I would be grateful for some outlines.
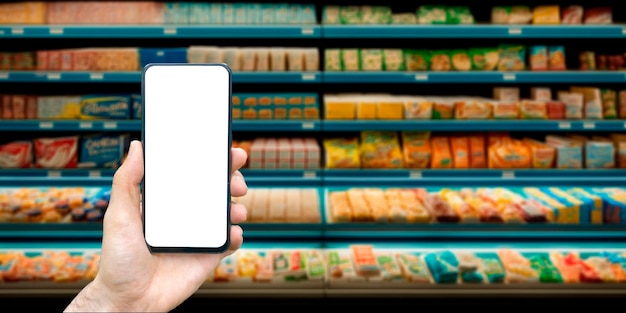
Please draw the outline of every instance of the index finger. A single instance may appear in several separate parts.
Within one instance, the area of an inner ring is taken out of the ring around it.
[[[246,163],[247,159],[247,152],[244,150],[240,148],[231,148],[231,152],[232,166],[231,171],[234,172],[240,169]]]

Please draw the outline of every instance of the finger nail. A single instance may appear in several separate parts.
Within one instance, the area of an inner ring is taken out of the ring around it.
[[[132,140],[130,143],[127,158],[131,158],[134,157],[135,152],[134,152],[137,148],[137,142],[136,140]]]

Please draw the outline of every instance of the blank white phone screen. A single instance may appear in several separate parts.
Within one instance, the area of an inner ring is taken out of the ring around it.
[[[230,72],[226,67],[218,65],[153,65],[145,69],[143,87],[143,105],[145,160],[144,186],[144,231],[147,244],[153,247],[184,248],[218,248],[227,244],[229,195],[230,107]]]

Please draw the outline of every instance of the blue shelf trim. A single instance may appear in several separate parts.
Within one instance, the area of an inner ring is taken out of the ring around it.
[[[626,243],[622,242],[582,242],[574,240],[552,240],[548,239],[540,241],[527,242],[517,241],[508,241],[504,243],[496,241],[467,242],[450,240],[448,241],[436,241],[430,242],[426,239],[417,243],[411,242],[367,242],[377,248],[399,248],[439,250],[465,248],[490,251],[497,249],[506,248],[528,250],[539,250],[548,249],[569,250],[567,249],[594,251],[602,251],[621,250],[626,249]],[[325,247],[331,249],[340,249],[347,248],[355,241],[344,241],[340,242],[329,242],[325,243]]]
[[[541,72],[537,71],[509,72],[492,71],[488,72],[473,71],[463,72],[456,71],[440,72],[386,72],[324,72],[322,80],[325,82],[340,83],[619,83],[626,82],[626,76],[624,72],[618,71],[575,71]]]
[[[46,176],[30,177],[26,178],[22,176],[0,176],[0,187],[73,187],[77,186],[82,187],[111,187],[112,176],[106,177],[54,177]]]
[[[114,131],[141,131],[141,120],[100,120],[96,121],[92,120],[3,120],[0,124],[0,131],[105,131],[109,132]]]
[[[322,38],[343,38],[347,39],[354,38],[626,38],[625,25],[556,25],[552,26],[540,25],[503,25],[476,24],[472,25],[322,25]]]
[[[617,38],[624,38],[626,34],[624,25],[617,24],[611,25],[505,25],[476,24],[472,25],[104,25],[0,25],[0,38],[343,38],[347,39],[354,38]]]
[[[460,72],[456,71],[444,72],[324,72],[315,71],[311,72],[233,72],[233,82],[238,83],[378,83],[622,83],[626,82],[626,73],[619,71],[570,71],[548,72],[499,72],[495,71],[487,72]],[[116,83],[139,83],[141,79],[141,72],[45,72],[23,71],[0,72],[0,82],[59,82],[66,83],[70,82],[93,83],[101,82]]]
[[[51,83],[57,82],[64,83],[141,83],[141,72],[136,71],[122,72],[75,72],[67,71],[54,72],[44,71],[40,72],[34,71],[5,71],[0,73],[0,82],[28,82]],[[321,73],[314,71],[312,72],[234,72],[232,77],[234,83],[315,83],[321,81]]]
[[[575,131],[580,130],[589,131],[593,130],[602,131],[622,131],[626,130],[626,120],[532,120],[410,120],[376,121],[354,120],[347,121],[337,120],[325,120],[321,122],[323,131],[351,131],[374,130],[390,130],[394,131],[417,130],[446,131]]]
[[[92,178],[111,177],[115,174],[115,169],[65,169],[59,170],[37,169],[0,169],[0,177],[18,177],[27,180],[31,178],[51,178],[68,177],[76,179],[77,178]]]
[[[321,129],[321,120],[233,120],[233,131],[316,131]]]
[[[321,38],[320,25],[120,25],[107,25],[103,26],[87,25],[12,25],[8,26],[0,26],[0,38]]]

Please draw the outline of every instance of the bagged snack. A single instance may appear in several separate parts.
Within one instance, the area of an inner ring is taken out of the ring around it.
[[[359,49],[360,54],[359,56],[360,66],[360,70],[365,71],[383,71],[383,50],[379,49]]]
[[[400,146],[397,132],[385,131],[363,131],[361,134],[361,144],[360,148],[361,162],[363,168],[399,168],[403,167],[403,155]]]
[[[585,10],[583,20],[585,24],[595,24],[604,25],[613,23],[613,16],[611,7],[593,7]]]
[[[617,97],[619,118],[622,119],[626,119],[626,90],[620,90]]]
[[[401,71],[405,70],[404,53],[402,49],[383,49],[383,69],[386,71]]]
[[[431,139],[432,158],[431,167],[434,168],[453,168],[453,160],[448,137],[436,136]]]
[[[450,71],[452,68],[450,57],[450,54],[448,50],[436,50],[431,53],[430,60],[430,69],[433,71]]]
[[[582,6],[578,5],[572,5],[562,8],[561,13],[561,24],[582,24],[584,10]]]
[[[521,45],[499,45],[499,56],[498,71],[520,71],[525,70],[526,66],[525,62],[526,58],[526,50],[525,46]]]
[[[523,141],[530,149],[531,156],[532,160],[532,168],[540,168],[545,169],[554,167],[554,162],[556,158],[556,148],[546,144],[533,139],[528,138],[524,138]]]
[[[469,7],[465,6],[448,6],[446,9],[447,16],[446,21],[447,24],[471,24],[475,23],[474,17]]]
[[[469,168],[469,142],[468,137],[464,136],[451,136],[450,139],[450,145],[452,152],[453,160],[453,164],[454,168]]]
[[[360,60],[360,49],[341,49],[340,52],[341,69],[344,71],[359,71],[361,63]]]
[[[548,55],[549,53],[548,61],[548,65],[550,70],[564,71],[566,68],[565,50],[563,46],[554,46],[552,45],[548,47]]]
[[[545,25],[549,24],[553,25],[556,24],[560,24],[561,19],[560,6],[556,5],[542,5],[536,6],[533,10],[533,18],[532,20],[533,24]]]
[[[422,97],[411,96],[401,97],[404,101],[404,119],[431,119],[433,114],[433,101],[430,99]]]
[[[603,110],[603,115],[604,119],[617,119],[617,92],[611,89],[603,88],[601,91],[601,99]]]
[[[455,115],[456,119],[490,119],[492,114],[492,102],[487,99],[477,98],[464,97],[460,97],[455,101],[454,105],[455,111]]]
[[[495,48],[489,48],[485,49],[484,53],[485,55],[485,63],[484,70],[488,71],[492,71],[497,69],[498,65],[500,62],[500,52],[498,47],[493,47]]]
[[[500,142],[493,144],[488,147],[488,162],[489,168],[501,169],[518,168],[530,168],[532,163],[530,148],[521,141],[510,138],[503,138]]]
[[[533,16],[533,14],[529,6],[518,5],[516,6],[512,6],[510,10],[509,20],[509,24],[527,24],[531,23]]]
[[[362,22],[361,11],[359,6],[353,5],[349,5],[347,6],[341,6],[339,10],[339,14],[341,22],[341,24],[346,24],[350,25],[361,24]]]
[[[342,70],[341,61],[341,49],[329,48],[324,51],[325,60],[324,62],[326,71],[340,71]]]
[[[430,168],[431,158],[430,132],[405,131],[401,133],[402,141],[402,148],[404,164],[406,168]]]
[[[430,52],[427,50],[404,50],[404,58],[405,66],[407,71],[425,71],[429,70],[430,66]]]
[[[423,5],[418,8],[417,13],[419,24],[447,24],[447,11],[445,6],[433,5]]]
[[[450,56],[452,66],[452,70],[459,71],[470,71],[472,68],[472,64],[471,59],[467,50],[462,50],[458,49],[456,50],[452,50]]]
[[[484,135],[479,135],[474,134],[469,136],[469,154],[470,152],[469,161],[469,168],[486,168],[487,166],[485,139]]]
[[[454,118],[455,108],[455,103],[454,99],[447,97],[434,97],[430,99],[434,100],[433,101],[433,116],[432,114],[433,119],[446,120]]]
[[[361,163],[358,138],[333,138],[331,139],[324,139],[323,142],[326,157],[325,164],[327,168],[361,168]]]
[[[539,71],[543,71],[548,70],[549,66],[548,65],[549,54],[548,53],[548,47],[544,45],[529,46],[529,64],[530,70]]]

